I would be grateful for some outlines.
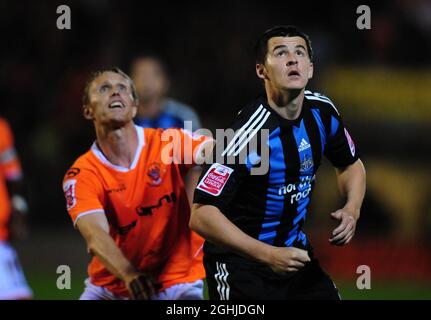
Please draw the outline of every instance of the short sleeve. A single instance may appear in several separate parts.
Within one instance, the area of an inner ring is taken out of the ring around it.
[[[341,118],[339,115],[331,115],[330,132],[327,144],[325,150],[325,155],[334,166],[339,168],[347,166],[354,163],[355,161],[359,159],[359,151],[356,145],[349,132],[345,127]]]
[[[97,176],[88,170],[75,167],[69,169],[64,178],[63,185],[63,190],[65,197],[67,210],[73,222],[75,227],[77,222],[83,216],[96,213],[103,213],[104,211],[101,199],[103,193],[103,189],[97,180]]]
[[[246,179],[249,174],[249,170],[243,157],[243,153],[239,150],[249,150],[246,147],[247,143],[244,135],[248,134],[244,129],[249,117],[247,112],[240,112],[225,133],[230,129],[233,134],[231,138],[217,139],[217,142],[213,149],[212,156],[212,163],[205,166],[194,193],[194,204],[211,205],[217,207],[221,212],[226,213],[236,195],[239,188]]]
[[[193,202],[197,204],[212,205],[218,208],[222,212],[226,212],[235,196],[239,186],[243,180],[245,173],[244,168],[238,165],[228,165],[219,163],[215,163],[210,165],[207,165],[200,177],[197,186],[195,190]]]

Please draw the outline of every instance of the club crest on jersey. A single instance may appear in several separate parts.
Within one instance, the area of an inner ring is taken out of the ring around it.
[[[75,190],[76,180],[69,180],[64,183],[63,188],[66,200],[67,211],[73,208],[76,204],[76,199]]]
[[[350,135],[347,130],[348,129],[344,129],[345,135],[348,141],[348,142],[352,156],[355,156],[355,145]]]
[[[157,186],[161,184],[165,170],[159,163],[155,162],[153,162],[149,167],[147,173],[147,174],[150,179],[149,185],[153,186]]]
[[[216,163],[210,167],[210,168],[203,177],[198,184],[197,189],[201,190],[205,192],[214,196],[220,195],[228,180],[234,170],[226,166]]]
[[[314,163],[312,157],[305,155],[301,162],[300,167],[300,171],[302,172],[306,172],[311,169],[314,165]]]

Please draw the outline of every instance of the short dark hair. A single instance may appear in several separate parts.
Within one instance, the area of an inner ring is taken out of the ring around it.
[[[256,63],[264,64],[268,50],[268,42],[271,38],[280,36],[283,37],[291,37],[298,36],[304,39],[306,43],[308,54],[312,62],[313,58],[313,53],[310,40],[308,36],[304,32],[299,31],[297,27],[289,25],[279,25],[271,28],[267,30],[260,36],[255,45],[255,53]]]
[[[89,95],[90,87],[94,80],[98,77],[104,73],[109,72],[117,73],[129,81],[131,87],[132,93],[133,98],[136,103],[138,103],[138,96],[134,83],[130,77],[119,68],[115,66],[111,67],[105,68],[95,71],[92,72],[87,80],[85,87],[84,92],[82,99],[83,106],[85,106],[89,104],[90,100]]]

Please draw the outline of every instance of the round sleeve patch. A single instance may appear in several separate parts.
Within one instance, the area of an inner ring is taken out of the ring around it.
[[[67,210],[69,210],[73,208],[76,204],[76,200],[75,189],[76,181],[74,178],[73,180],[69,180],[65,182],[63,186],[63,190],[65,195],[66,201]]]
[[[347,130],[348,129],[344,129],[345,134],[346,138],[347,138],[351,153],[354,158],[355,155],[355,145],[350,135]]]

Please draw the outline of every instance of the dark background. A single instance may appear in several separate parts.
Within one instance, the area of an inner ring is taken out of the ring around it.
[[[0,27],[2,38],[0,57],[0,114],[10,120],[25,173],[31,207],[30,224],[33,230],[28,240],[18,245],[30,281],[36,288],[36,297],[52,297],[37,293],[44,285],[45,273],[55,278],[55,265],[66,263],[76,265],[81,275],[85,267],[85,246],[67,215],[61,186],[63,175],[77,157],[88,150],[94,138],[92,125],[81,117],[81,97],[88,72],[105,66],[118,65],[128,73],[131,59],[142,52],[159,55],[166,63],[172,83],[169,95],[193,106],[201,117],[204,127],[211,129],[223,128],[240,108],[262,91],[262,86],[255,74],[252,48],[256,37],[275,24],[295,24],[310,36],[315,54],[315,76],[307,88],[328,95],[336,104],[361,151],[368,175],[368,190],[355,242],[345,251],[326,247],[326,239],[333,226],[328,214],[340,205],[332,170],[326,163],[321,170],[307,227],[329,269],[341,278],[355,278],[352,266],[358,263],[373,265],[382,279],[394,277],[402,282],[426,284],[426,289],[417,297],[431,297],[429,288],[431,259],[428,254],[431,226],[431,174],[429,169],[431,109],[431,2],[422,0],[350,2],[346,1],[147,1],[82,0],[78,1],[0,1]],[[356,7],[366,3],[371,9],[371,30],[358,30]],[[71,10],[71,30],[57,30],[57,6],[67,4]],[[404,259],[406,252],[412,254],[411,261],[394,273],[387,266]]]

